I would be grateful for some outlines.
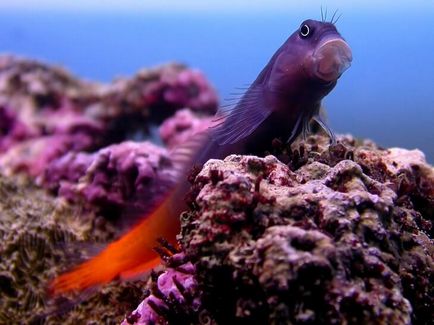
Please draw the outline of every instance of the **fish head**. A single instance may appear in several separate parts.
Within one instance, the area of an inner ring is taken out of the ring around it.
[[[313,20],[306,20],[300,26],[298,30],[293,35],[296,39],[299,48],[301,48],[305,54],[302,65],[305,72],[309,78],[318,80],[322,82],[331,83],[336,82],[343,73],[350,67],[352,60],[352,52],[349,46],[337,30],[335,25],[330,22],[325,22]]]

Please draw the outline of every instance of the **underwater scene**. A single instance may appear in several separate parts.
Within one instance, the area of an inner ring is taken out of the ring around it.
[[[100,1],[0,0],[0,324],[301,324],[434,324],[434,1],[346,1],[222,0]]]

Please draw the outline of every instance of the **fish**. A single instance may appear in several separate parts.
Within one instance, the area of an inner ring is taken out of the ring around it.
[[[176,246],[176,236],[180,229],[179,215],[186,209],[184,197],[189,188],[187,176],[192,166],[202,164],[212,158],[222,159],[230,154],[262,154],[275,138],[291,143],[301,134],[305,137],[310,131],[309,125],[315,120],[329,135],[331,144],[336,141],[334,133],[328,126],[321,112],[321,103],[324,97],[332,91],[341,75],[349,68],[352,62],[352,50],[338,31],[334,21],[304,20],[274,54],[254,81],[232,107],[219,109],[214,120],[214,125],[197,136],[170,156],[177,162],[178,170],[176,184],[165,192],[151,211],[142,217],[140,222],[122,237],[110,244],[98,255],[54,279],[49,286],[49,291],[54,295],[75,291],[79,292],[89,288],[108,283],[116,279],[129,279],[145,273],[160,263],[160,258],[154,249],[159,238],[164,238],[170,243]]]

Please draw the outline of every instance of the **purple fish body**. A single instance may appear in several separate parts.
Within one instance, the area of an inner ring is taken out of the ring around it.
[[[169,189],[161,189],[161,197],[155,199],[155,204],[149,204],[149,211],[155,211],[145,215],[143,221],[92,259],[80,265],[70,272],[55,279],[51,285],[51,293],[60,293],[72,290],[82,290],[91,286],[108,282],[116,278],[128,277],[150,269],[158,259],[154,250],[156,238],[163,237],[174,243],[179,229],[179,215],[185,208],[184,196],[189,187],[186,175],[194,164],[201,164],[211,158],[223,158],[230,154],[261,154],[275,137],[291,142],[300,134],[307,134],[312,119],[322,126],[329,134],[333,142],[334,136],[319,114],[321,101],[334,87],[339,77],[349,66],[352,59],[351,50],[337,31],[333,23],[307,20],[288,39],[273,56],[270,61],[234,107],[228,110],[220,110],[216,117],[216,126],[203,134],[199,134],[186,144],[172,153],[171,157],[178,169],[173,187]]]
[[[316,121],[329,134],[331,141],[335,142],[333,133],[320,115],[321,101],[335,86],[342,73],[351,65],[352,55],[350,48],[339,33],[333,23],[310,20],[306,20],[301,25],[285,42],[276,52],[252,84],[234,107],[227,109],[222,109],[217,113],[217,117],[220,121],[210,132],[206,141],[193,161],[200,164],[211,158],[222,158],[230,153],[245,154],[249,153],[254,154],[262,153],[272,140],[277,138],[290,143],[301,133],[305,136],[309,131],[309,126],[312,119]]]
[[[199,134],[177,152],[172,154],[172,158],[180,168],[177,181],[178,185],[175,191],[170,204],[173,215],[176,219],[185,208],[181,203],[189,187],[186,176],[194,165],[200,165],[213,158],[222,159],[231,154],[263,154],[266,149],[270,147],[272,141],[277,138],[291,143],[302,133],[304,137],[310,132],[309,125],[313,119],[330,135],[331,142],[335,142],[335,136],[320,114],[321,101],[336,85],[339,78],[350,65],[352,60],[351,50],[337,30],[334,23],[306,20],[285,42],[276,52],[234,107],[219,110],[216,115],[216,125],[206,132]]]

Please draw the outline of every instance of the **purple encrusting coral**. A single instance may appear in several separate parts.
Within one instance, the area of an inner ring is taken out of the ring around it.
[[[159,133],[162,140],[166,145],[167,147],[172,148],[176,147],[185,143],[189,140],[196,134],[200,132],[204,131],[213,125],[213,117],[201,117],[194,114],[191,110],[185,109],[179,111],[172,117],[165,120],[162,124],[159,129]]]
[[[151,201],[156,199],[159,195],[173,185],[173,181],[176,177],[173,165],[165,149],[148,142],[136,142],[128,141],[120,144],[109,146],[93,154],[71,152],[49,164],[44,174],[38,181],[48,188],[71,201],[78,201],[87,202],[107,212],[121,211],[126,208],[126,205],[143,208],[151,206]]]
[[[19,121],[14,113],[9,109],[3,106],[0,106],[0,153],[5,151],[12,146],[18,142],[22,141],[27,138],[32,136],[32,132],[26,128],[24,124]]]
[[[4,153],[0,156],[0,169],[2,174],[7,175],[11,175],[17,173],[22,173],[32,177],[36,177],[42,174],[53,161],[69,152],[82,150],[88,144],[92,142],[91,138],[82,134],[66,135],[44,136],[30,139],[17,143],[11,147]]]
[[[198,316],[198,312],[201,308],[200,292],[194,277],[195,269],[191,262],[186,261],[184,253],[177,253],[169,258],[166,265],[168,265],[167,269],[159,274],[153,274],[150,279],[148,295],[137,308],[137,309],[130,313],[122,323],[122,325],[126,325],[133,324],[138,325],[159,324],[163,322],[168,322],[182,324],[192,323]]]
[[[178,110],[187,107],[192,111],[184,110],[173,118],[177,122],[171,122],[163,128],[164,140],[171,147],[183,142],[186,137],[207,127],[207,118],[199,117],[213,114],[217,107],[217,95],[201,72],[176,64],[171,64],[139,72],[129,79],[118,79],[107,85],[81,81],[61,69],[36,62],[7,56],[0,56],[0,153],[0,169],[3,174],[23,173],[37,179],[40,184],[74,201],[83,199],[98,206],[105,205],[123,207],[128,199],[135,198],[146,187],[153,184],[145,197],[167,184],[168,177],[159,177],[170,169],[170,162],[164,149],[143,141],[155,137],[153,130]],[[137,143],[128,142],[129,139],[142,141]],[[169,126],[176,124],[175,128]]]
[[[273,157],[229,156],[224,161],[210,160],[195,178],[188,217],[183,218],[182,243],[185,253],[195,262],[198,283],[204,293],[203,304],[219,323],[248,323],[254,321],[261,323],[328,324],[346,323],[393,324],[428,324],[434,315],[434,245],[431,237],[434,202],[434,169],[426,164],[421,152],[399,149],[381,150],[369,143],[359,145],[349,137],[340,138],[340,144],[329,149],[321,137],[310,137],[307,142],[295,144],[292,148],[303,148],[288,152],[289,165],[296,163],[297,167],[293,170]]]

